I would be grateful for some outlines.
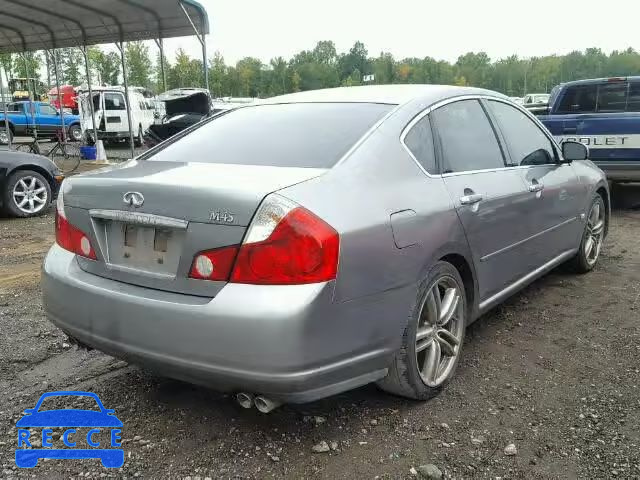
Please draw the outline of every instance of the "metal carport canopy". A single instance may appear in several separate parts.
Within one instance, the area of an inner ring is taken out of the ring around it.
[[[134,141],[123,42],[155,39],[160,49],[164,85],[164,68],[162,40],[167,38],[196,35],[202,46],[205,86],[208,90],[208,70],[205,35],[209,33],[208,17],[204,8],[194,0],[0,0],[0,53],[16,53],[39,50],[52,51],[66,47],[83,47],[89,93],[92,97],[89,65],[85,46],[108,43],[116,43],[120,50],[125,92],[131,154],[134,157]],[[94,136],[98,140],[93,103],[90,102]],[[67,142],[61,101],[59,106],[62,123],[63,140]],[[11,143],[5,103],[5,126],[9,147]],[[57,55],[53,54],[58,91]],[[37,129],[33,135],[37,142]]]
[[[26,51],[45,50],[86,45],[156,39],[209,34],[209,27],[207,13],[201,5],[193,0],[0,0],[0,53],[14,53]]]

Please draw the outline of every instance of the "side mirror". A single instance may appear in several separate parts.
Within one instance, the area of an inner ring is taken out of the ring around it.
[[[25,408],[24,413],[28,415],[29,414],[33,414],[35,412],[35,408],[29,408],[31,409],[26,409]]]
[[[571,141],[566,141],[562,143],[562,155],[565,163],[569,163],[573,161],[582,160],[586,160],[589,154],[588,147],[583,144],[579,142]]]

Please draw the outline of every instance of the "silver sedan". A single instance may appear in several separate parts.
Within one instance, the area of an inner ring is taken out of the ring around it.
[[[426,400],[439,392],[453,376],[463,348],[465,328],[478,317],[554,267],[567,262],[578,272],[588,272],[596,264],[609,223],[609,191],[603,172],[587,159],[587,148],[567,141],[560,147],[536,118],[501,94],[485,90],[445,86],[399,85],[342,88],[286,95],[224,113],[187,130],[127,163],[66,179],[57,202],[56,243],[45,258],[42,282],[46,315],[75,341],[174,377],[237,393],[241,405],[268,411],[281,402],[307,402],[373,382],[391,393]]]

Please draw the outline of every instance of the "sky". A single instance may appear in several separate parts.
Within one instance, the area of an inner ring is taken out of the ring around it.
[[[229,65],[246,56],[257,57],[265,63],[277,55],[288,59],[301,50],[312,49],[319,40],[333,40],[339,53],[347,51],[358,40],[363,42],[372,57],[383,51],[391,52],[396,58],[429,56],[454,62],[458,56],[469,51],[485,51],[494,60],[514,54],[524,57],[566,53],[594,46],[608,52],[629,47],[640,49],[640,33],[638,27],[640,0],[617,0],[609,10],[603,0],[537,0],[533,2],[518,0],[387,0],[326,0],[311,2],[300,0],[198,0],[208,10],[211,32],[206,43],[210,58],[217,49]],[[168,58],[172,59],[172,52],[181,46],[194,57],[201,57],[200,45],[194,37],[165,40]]]

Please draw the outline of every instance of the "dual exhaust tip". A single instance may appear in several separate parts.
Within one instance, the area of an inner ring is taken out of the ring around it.
[[[261,395],[254,395],[249,393],[241,392],[236,395],[236,399],[240,406],[244,408],[249,409],[255,406],[259,412],[267,414],[276,408],[281,405],[281,402],[273,400]]]

